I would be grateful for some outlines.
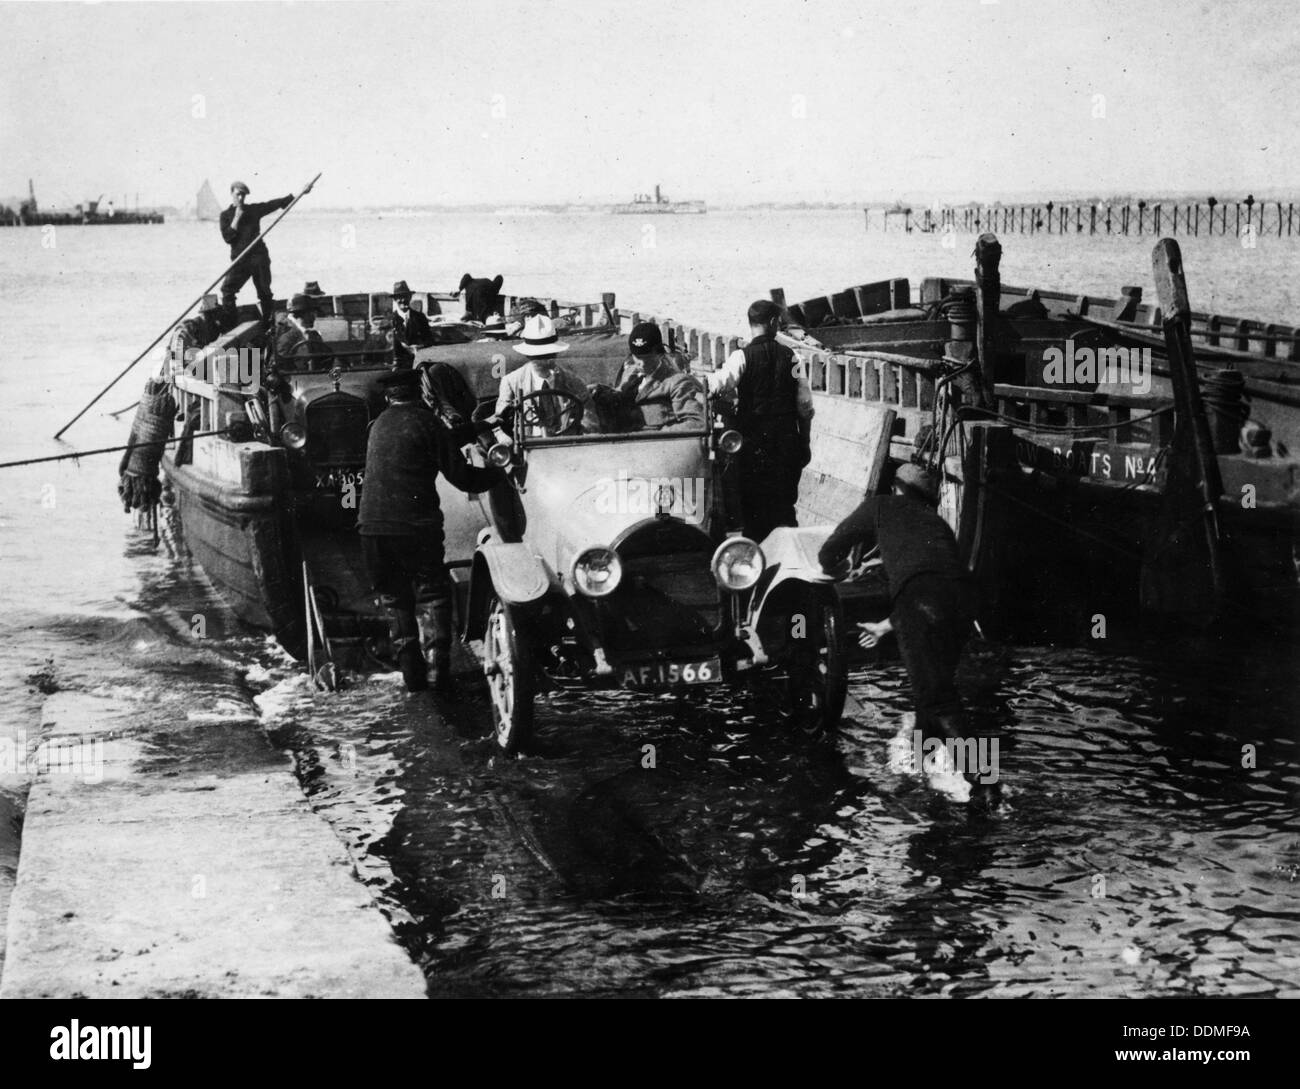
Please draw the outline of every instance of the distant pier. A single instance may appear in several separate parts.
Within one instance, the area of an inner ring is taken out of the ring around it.
[[[1240,200],[1221,200],[1212,197],[1202,202],[1127,200],[1084,202],[1080,201],[1015,204],[965,204],[916,209],[899,206],[864,209],[866,229],[928,233],[978,233],[989,231],[1001,234],[1114,235],[1241,235],[1251,230],[1258,236],[1289,237],[1300,234],[1300,209],[1292,202],[1257,200],[1251,194]]]

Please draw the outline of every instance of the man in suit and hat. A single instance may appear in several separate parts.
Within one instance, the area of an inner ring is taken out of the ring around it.
[[[410,368],[414,363],[414,349],[428,346],[433,343],[433,336],[429,321],[425,315],[411,306],[412,293],[405,280],[399,280],[394,285],[392,293],[393,301],[392,330],[394,366]]]
[[[501,380],[493,422],[502,423],[504,416],[522,411],[527,436],[537,436],[600,431],[600,426],[591,394],[581,380],[558,364],[558,355],[569,349],[569,344],[558,340],[553,322],[547,314],[536,314],[527,319],[523,328],[521,342],[514,345],[514,350],[528,359],[527,364],[505,375]],[[549,390],[555,390],[572,395],[581,404],[581,414],[570,398],[535,398],[524,404],[524,397]]]
[[[963,647],[972,633],[974,618],[973,592],[952,531],[935,510],[939,485],[934,473],[906,463],[895,473],[891,496],[869,496],[837,526],[819,551],[819,563],[828,574],[842,574],[842,564],[856,546],[868,551],[878,549],[891,600],[890,616],[878,624],[861,624],[860,645],[872,648],[885,633],[894,632],[910,680],[918,730],[928,737],[957,738],[965,735],[964,718],[954,678]]]
[[[702,383],[687,371],[688,363],[681,354],[666,350],[658,324],[643,321],[634,327],[629,337],[630,357],[621,370],[616,388],[600,387],[594,397],[600,407],[618,413],[619,430],[699,430],[705,425],[705,395]]]
[[[737,426],[745,441],[737,456],[739,497],[744,534],[760,543],[776,526],[796,526],[795,507],[801,470],[808,462],[813,403],[808,380],[791,349],[775,341],[782,320],[782,309],[768,300],[758,300],[748,310],[751,339],[745,348],[734,351],[716,373],[709,376],[710,397],[735,393]]]
[[[474,278],[467,272],[461,279],[458,290],[462,294],[466,318],[479,323],[486,323],[491,314],[500,313],[502,308],[500,289],[503,283],[503,276],[498,275],[492,279]]]
[[[307,281],[301,293],[312,299],[317,316],[332,316],[334,312],[334,300],[324,292],[317,281]]]
[[[233,314],[238,291],[251,277],[260,303],[264,320],[269,325],[273,318],[273,300],[269,251],[259,236],[261,232],[261,218],[273,211],[288,207],[296,198],[292,195],[261,203],[246,203],[250,188],[241,180],[231,184],[232,204],[220,214],[219,225],[223,240],[230,245],[230,256],[233,261],[257,239],[251,250],[227,272],[221,287],[223,305],[227,312]],[[311,192],[312,185],[308,185],[302,193]]]
[[[444,559],[443,519],[436,484],[440,471],[454,487],[467,493],[486,492],[504,478],[502,469],[471,467],[452,441],[447,430],[421,398],[421,371],[400,368],[383,377],[387,406],[372,423],[367,445],[364,483],[358,517],[363,554],[371,582],[387,617],[393,650],[409,691],[423,690],[428,684],[427,665],[434,666],[435,691],[451,695],[450,656],[452,629],[452,590]]]
[[[326,369],[333,364],[333,359],[320,334],[314,327],[316,315],[314,301],[307,294],[297,294],[292,297],[289,307],[289,324],[276,340],[276,364],[281,369],[297,369],[305,365],[308,370]]]

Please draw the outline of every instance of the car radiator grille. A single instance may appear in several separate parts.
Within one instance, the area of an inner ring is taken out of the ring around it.
[[[344,393],[334,393],[321,398],[309,405],[306,411],[306,425],[309,437],[307,453],[312,462],[319,465],[362,465],[365,460],[369,415],[365,401]]]
[[[694,553],[635,557],[625,561],[622,584],[603,610],[605,637],[611,649],[631,652],[710,643],[722,617],[722,604],[719,590],[709,567],[709,553]]]

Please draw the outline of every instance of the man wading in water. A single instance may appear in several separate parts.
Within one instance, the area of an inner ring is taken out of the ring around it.
[[[954,679],[961,653],[973,629],[974,612],[970,585],[952,531],[935,510],[939,485],[933,474],[907,463],[896,472],[891,496],[869,496],[836,527],[819,552],[819,563],[828,574],[836,573],[853,548],[878,549],[891,599],[890,617],[877,624],[861,624],[860,644],[865,647],[874,647],[882,635],[894,631],[911,685],[917,728],[925,738],[956,739],[966,735],[965,719]]]
[[[445,566],[443,520],[436,484],[440,470],[455,487],[470,494],[488,491],[505,477],[501,468],[475,468],[466,462],[446,427],[421,399],[422,371],[409,369],[394,371],[382,379],[389,403],[371,425],[366,454],[365,479],[358,519],[364,557],[372,585],[387,616],[393,650],[408,690],[417,691],[428,687],[427,664],[435,667],[435,691],[446,696],[454,694],[449,671],[452,628],[452,586]]]

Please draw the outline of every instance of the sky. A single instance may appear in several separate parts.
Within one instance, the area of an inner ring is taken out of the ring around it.
[[[25,191],[30,176],[43,206],[67,205],[100,195],[180,207],[207,177],[224,205],[232,178],[247,181],[257,201],[297,190],[320,170],[317,207],[623,201],[660,183],[669,197],[727,203],[993,197],[1034,193],[1052,197],[1171,192],[1238,194],[1300,188],[1300,3],[1076,0],[747,0],[591,0],[398,3],[268,2],[253,3],[0,3],[0,200]]]

